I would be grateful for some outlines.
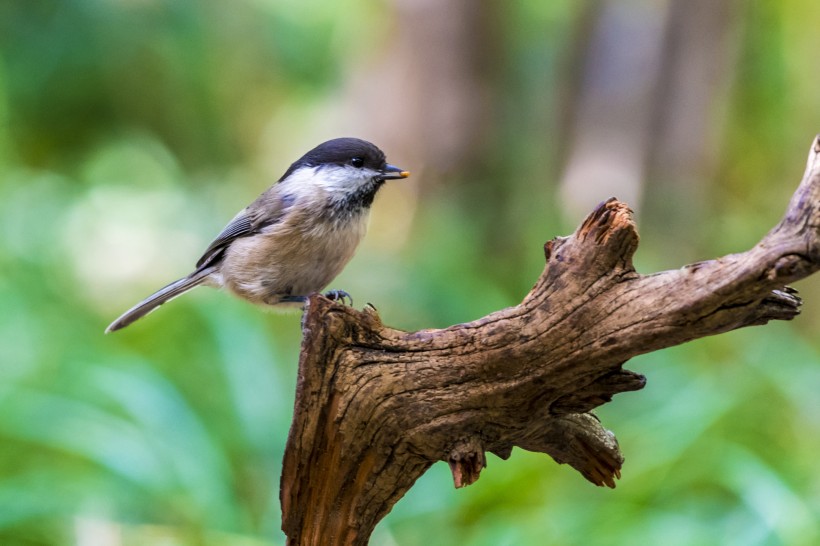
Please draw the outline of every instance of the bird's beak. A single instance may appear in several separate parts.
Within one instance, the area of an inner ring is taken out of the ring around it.
[[[410,175],[409,171],[406,171],[400,168],[390,164],[387,164],[380,174],[380,178],[383,180],[397,179],[406,178]]]

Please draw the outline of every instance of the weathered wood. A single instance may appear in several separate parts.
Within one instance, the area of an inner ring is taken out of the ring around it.
[[[372,306],[358,311],[314,294],[305,311],[294,419],[286,448],[281,486],[284,530],[291,545],[365,545],[376,524],[435,461],[448,461],[457,488],[477,481],[488,451],[507,459],[514,446],[551,455],[557,462],[569,464],[595,485],[614,486],[624,460],[615,438],[590,411],[618,394],[644,387],[643,376],[621,368],[631,357],[702,337],[775,320],[789,320],[799,313],[800,298],[785,284],[807,276],[820,268],[820,136],[811,147],[807,169],[782,221],[749,251],[650,275],[637,274],[631,262],[639,240],[629,207],[613,199],[601,204],[570,237],[559,237],[545,244],[547,263],[541,277],[520,305],[498,311],[476,321],[439,330],[404,332],[384,326]]]

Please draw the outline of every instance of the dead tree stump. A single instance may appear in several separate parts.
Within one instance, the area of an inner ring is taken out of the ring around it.
[[[593,211],[572,236],[556,238],[545,244],[546,267],[532,290],[518,306],[503,309],[478,320],[441,329],[404,332],[384,326],[372,306],[358,311],[314,294],[305,310],[294,418],[287,443],[281,485],[283,528],[291,545],[366,545],[373,529],[421,475],[436,461],[448,461],[457,488],[477,481],[488,451],[506,459],[514,446],[547,454],[560,463],[568,463],[594,484],[614,487],[624,459],[613,436],[590,410],[611,400],[613,395],[643,388],[645,378],[622,367],[631,357],[702,337],[775,320],[788,320],[799,314],[800,298],[787,284],[820,270],[820,135],[812,145],[805,175],[780,223],[749,251],[650,275],[637,274],[631,262],[639,240],[629,207],[612,198]]]

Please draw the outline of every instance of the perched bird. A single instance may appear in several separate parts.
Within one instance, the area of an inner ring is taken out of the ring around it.
[[[319,145],[290,166],[281,178],[247,207],[236,215],[205,251],[191,274],[168,285],[134,306],[108,326],[106,333],[122,329],[170,300],[199,285],[222,287],[253,303],[271,306],[300,305],[312,293],[323,289],[338,275],[350,259],[366,231],[370,207],[377,192],[386,180],[406,178],[409,173],[386,162],[384,153],[372,143],[354,138],[338,138]],[[330,297],[349,297],[344,291],[330,291]]]

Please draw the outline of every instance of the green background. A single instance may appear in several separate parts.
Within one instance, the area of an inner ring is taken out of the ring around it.
[[[489,67],[494,93],[486,106],[493,118],[450,169],[424,166],[423,136],[398,123],[375,102],[355,99],[363,87],[379,93],[377,67],[389,65],[412,81],[415,68],[390,57],[390,41],[416,32],[391,3],[368,1],[0,0],[0,545],[282,545],[277,482],[292,409],[300,331],[298,314],[269,314],[214,290],[197,290],[122,332],[104,337],[103,328],[126,307],[189,270],[214,234],[306,150],[328,137],[397,135],[383,145],[390,161],[414,172],[410,179],[388,185],[376,200],[369,239],[333,287],[349,290],[358,306],[372,301],[387,324],[404,329],[439,327],[470,320],[521,301],[543,268],[543,242],[572,232],[583,217],[564,208],[558,186],[571,133],[563,117],[582,73],[577,57],[587,40],[582,21],[598,3],[524,0],[496,9],[486,40],[494,54],[473,62]],[[665,544],[810,545],[820,543],[820,341],[820,281],[811,278],[797,284],[807,303],[796,321],[748,329],[635,358],[627,367],[647,375],[647,389],[618,397],[598,413],[618,437],[627,460],[617,490],[598,489],[546,456],[516,450],[506,463],[492,456],[478,483],[456,492],[445,463],[435,465],[375,530],[374,545]],[[672,229],[656,211],[671,198],[651,185],[663,177],[662,168],[647,180],[638,220],[642,241],[635,263],[645,273],[747,249],[777,222],[800,178],[809,144],[820,128],[820,8],[815,0],[731,3],[733,76],[715,103],[722,124],[712,134],[714,165],[702,182],[705,194],[686,229]]]

